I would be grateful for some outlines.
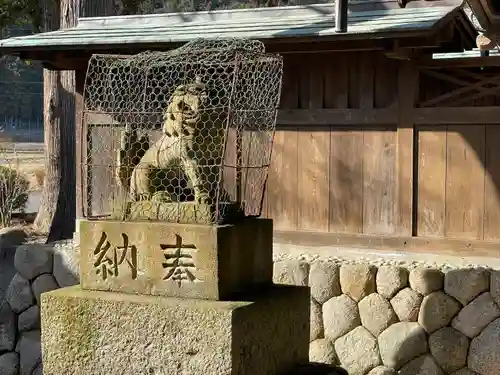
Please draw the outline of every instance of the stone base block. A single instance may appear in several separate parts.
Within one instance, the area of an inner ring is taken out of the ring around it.
[[[253,288],[272,284],[272,219],[247,219],[233,225],[204,225],[151,222],[87,221],[80,222],[81,285],[85,289],[177,297],[211,299],[218,300],[233,299],[237,294]]]
[[[297,366],[308,362],[309,336],[309,289],[304,287],[275,286],[256,297],[249,298],[244,302],[232,302],[169,298],[97,291],[83,291],[79,285],[42,294],[41,318],[43,366],[45,375],[107,375],[111,374],[136,375],[276,375],[288,372]]]
[[[239,205],[228,203],[221,203],[219,206],[219,212],[216,212],[215,206],[203,204],[199,204],[195,202],[166,202],[144,201],[128,202],[126,212],[122,210],[116,209],[112,216],[119,220],[158,220],[177,223],[192,224],[199,224],[226,223],[235,222],[243,218],[243,213]]]

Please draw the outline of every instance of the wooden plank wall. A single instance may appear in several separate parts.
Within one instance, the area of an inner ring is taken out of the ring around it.
[[[500,240],[500,168],[498,162],[500,158],[500,117],[499,125],[475,123],[465,124],[428,125],[417,128],[419,144],[418,149],[418,190],[417,235],[424,237],[438,237],[496,241]],[[488,107],[500,105],[500,97],[495,89],[495,78],[498,82],[499,72],[496,68],[470,68],[449,70],[443,69],[433,73],[435,78],[422,74],[421,86],[427,89],[421,90],[420,103],[431,103],[434,98],[450,93],[448,99],[438,104],[443,107],[467,106],[472,107]],[[457,84],[438,79],[440,74],[446,74],[455,77]],[[479,77],[488,82],[489,89],[480,91],[481,86],[473,77]],[[470,86],[461,86],[458,81],[470,77]],[[452,95],[454,91],[460,95]]]
[[[497,166],[500,154],[497,150],[500,139],[500,126],[475,124],[477,125],[455,125],[422,127],[418,129],[419,146],[418,189],[418,228],[417,235],[427,237],[445,237],[466,239],[491,240],[500,240],[500,202],[498,189],[500,180],[500,170]]]
[[[319,126],[312,124],[301,127],[282,125],[276,133],[264,211],[266,216],[275,219],[275,229],[293,229],[328,232],[348,233],[391,234],[396,232],[397,222],[397,128],[395,122],[374,127],[358,126]],[[397,112],[398,63],[373,52],[358,53],[337,53],[317,55],[286,55],[281,105],[284,109],[356,109],[393,108]]]
[[[414,102],[411,91],[412,81],[404,62],[391,60],[375,52],[354,52],[317,55],[286,55],[281,109],[368,109],[384,108],[396,111],[395,122],[368,127],[362,124],[345,126],[308,124],[301,126],[281,124],[276,133],[264,210],[265,216],[275,219],[275,229],[354,234],[387,235],[450,238],[470,240],[500,240],[500,138],[500,123],[435,124],[413,127],[413,119],[419,105],[453,90],[460,90],[439,103],[440,108],[452,107],[458,99],[459,106],[497,106],[500,99],[492,85],[488,95],[481,95],[475,90],[468,90],[459,84],[469,80],[471,86],[480,87],[477,78],[482,74],[480,69],[458,72],[447,72],[457,83],[453,84],[421,73],[417,91],[418,97]],[[485,77],[492,82],[499,73],[488,71]],[[402,94],[398,96],[398,84]]]

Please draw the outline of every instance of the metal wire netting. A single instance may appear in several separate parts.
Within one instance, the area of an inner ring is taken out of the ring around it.
[[[229,40],[195,40],[177,49],[166,52],[146,52],[135,55],[93,55],[89,62],[84,91],[83,126],[86,143],[82,150],[84,205],[87,218],[107,218],[123,220],[162,220],[174,222],[221,223],[244,217],[260,215],[271,154],[281,87],[282,71],[282,56],[266,53],[263,44],[258,41],[233,39]]]

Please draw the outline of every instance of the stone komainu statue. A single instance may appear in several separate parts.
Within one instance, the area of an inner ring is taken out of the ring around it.
[[[82,123],[82,171],[86,177],[81,179],[82,205],[88,218],[108,218],[112,220],[155,220],[182,223],[217,224],[233,222],[244,217],[261,216],[280,95],[283,62],[281,56],[266,52],[262,41],[231,38],[226,39],[197,39],[169,51],[147,51],[133,55],[93,54],[89,62],[84,87]]]
[[[116,176],[120,185],[129,190],[129,199],[133,201],[148,200],[164,202],[188,201],[193,199],[198,203],[213,203],[216,195],[218,170],[222,163],[224,144],[224,126],[227,115],[221,110],[214,110],[210,105],[210,99],[206,85],[198,77],[195,82],[177,87],[170,98],[163,119],[163,133],[160,139],[150,146],[147,136],[139,136],[136,129],[127,129],[122,135],[122,140],[118,156]]]

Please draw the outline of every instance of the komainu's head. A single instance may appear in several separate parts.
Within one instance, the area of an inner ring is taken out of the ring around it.
[[[178,86],[175,90],[170,99],[170,101],[164,116],[164,121],[170,120],[187,125],[193,125],[200,120],[202,112],[208,103],[209,99],[208,91],[206,86],[198,76],[196,82]]]

